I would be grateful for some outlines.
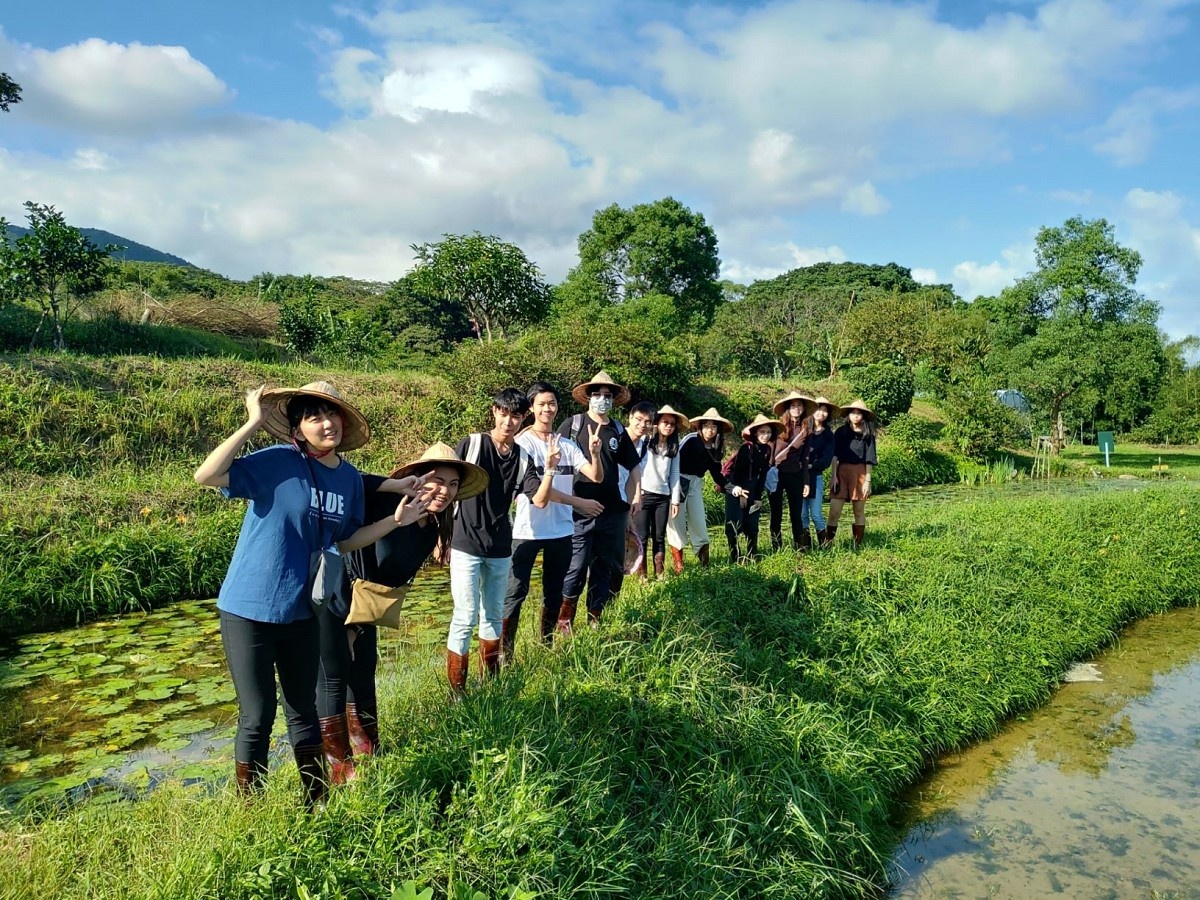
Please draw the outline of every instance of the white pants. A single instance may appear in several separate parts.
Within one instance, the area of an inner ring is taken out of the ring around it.
[[[705,509],[702,492],[703,476],[680,475],[681,479],[688,479],[689,485],[686,497],[675,516],[670,516],[667,527],[667,543],[675,549],[684,549],[689,539],[694,551],[698,551],[709,543]]]
[[[452,549],[450,559],[450,583],[453,602],[453,612],[447,640],[447,650],[463,655],[468,654],[472,633],[478,623],[480,640],[499,640],[501,632],[504,603],[511,569],[511,557],[497,558],[478,557]]]

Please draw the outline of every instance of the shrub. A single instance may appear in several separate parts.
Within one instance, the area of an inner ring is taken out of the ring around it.
[[[852,369],[847,374],[850,383],[871,409],[886,423],[897,415],[907,412],[911,406],[915,391],[915,380],[911,368],[888,360]]]
[[[911,450],[929,449],[937,439],[941,436],[944,426],[940,423],[909,413],[901,413],[893,418],[886,428],[887,439],[899,447]]]
[[[885,444],[878,449],[878,465],[872,470],[872,488],[874,493],[880,493],[924,485],[956,483],[960,479],[958,463],[951,455],[932,448],[913,450]]]
[[[966,389],[959,387],[948,394],[945,404],[948,421],[941,437],[958,451],[971,458],[981,459],[1003,447],[1013,447],[1027,444],[1030,434],[1028,422],[1019,412],[1000,403],[990,390],[979,387]]]

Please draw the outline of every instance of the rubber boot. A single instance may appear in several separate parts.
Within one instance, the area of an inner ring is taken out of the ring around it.
[[[653,566],[656,579],[660,579],[663,577],[665,569],[665,554],[662,552],[653,553]]]
[[[540,631],[542,642],[547,645],[552,644],[557,618],[557,613],[549,609],[543,605],[541,612]]]
[[[495,678],[499,673],[501,661],[501,639],[489,640],[480,639],[479,643],[480,653],[480,678]]]
[[[671,547],[670,550],[673,570],[675,574],[682,574],[684,563],[683,550],[680,548]]]
[[[645,582],[648,577],[648,560],[645,554],[643,554],[632,574],[640,578],[641,581]]]
[[[559,634],[563,636],[569,636],[573,634],[573,625],[577,604],[577,599],[564,598],[556,622],[556,627]]]
[[[697,556],[702,567],[707,569],[710,565],[710,544],[704,544],[697,552]]]
[[[853,524],[852,528],[853,544],[855,551],[861,548],[863,542],[865,530],[865,524],[863,525]]]
[[[800,532],[799,549],[802,552],[806,552],[812,549],[813,546],[811,532],[806,528]]]
[[[347,725],[352,751],[355,757],[374,756],[378,751],[379,743],[377,701],[373,700],[365,703],[348,703],[346,710]]]
[[[823,549],[830,547],[834,542],[838,528],[838,525],[828,525],[824,532],[819,533],[819,547]]]
[[[355,766],[351,750],[346,714],[319,718],[319,723],[326,766],[329,776],[330,785],[341,785],[353,780],[356,776]]]
[[[447,676],[452,693],[456,696],[462,696],[465,692],[467,676],[469,654],[461,654],[447,650]]]
[[[294,748],[293,752],[299,772],[305,806],[311,812],[324,800],[326,789],[323,748],[321,743]]]
[[[502,620],[500,643],[500,655],[499,660],[502,665],[507,665],[514,661],[515,638],[519,620],[516,615]]]
[[[244,762],[235,760],[235,783],[238,794],[243,797],[250,797],[261,793],[263,780],[266,773],[266,766],[259,762]]]

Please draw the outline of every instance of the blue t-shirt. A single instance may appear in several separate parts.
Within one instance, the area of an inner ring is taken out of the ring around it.
[[[313,459],[311,469],[317,480],[315,489],[304,455],[290,445],[275,445],[236,459],[229,470],[229,486],[220,490],[228,498],[244,498],[250,501],[233,557],[218,597],[218,609],[255,621],[285,624],[313,615],[305,593],[311,552],[347,538],[363,525],[364,496],[362,478],[354,466],[342,459],[335,469]],[[324,532],[319,535],[318,495],[324,499]]]

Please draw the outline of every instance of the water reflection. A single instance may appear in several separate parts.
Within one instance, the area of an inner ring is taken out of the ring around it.
[[[894,857],[894,897],[946,898],[1063,896],[1097,898],[1200,896],[1200,780],[1194,776],[1200,733],[1200,610],[1187,608],[1132,625],[1116,648],[1095,660],[1104,681],[1065,684],[1046,706],[1011,724],[996,738],[939,761],[932,775],[912,792],[911,830]]]

